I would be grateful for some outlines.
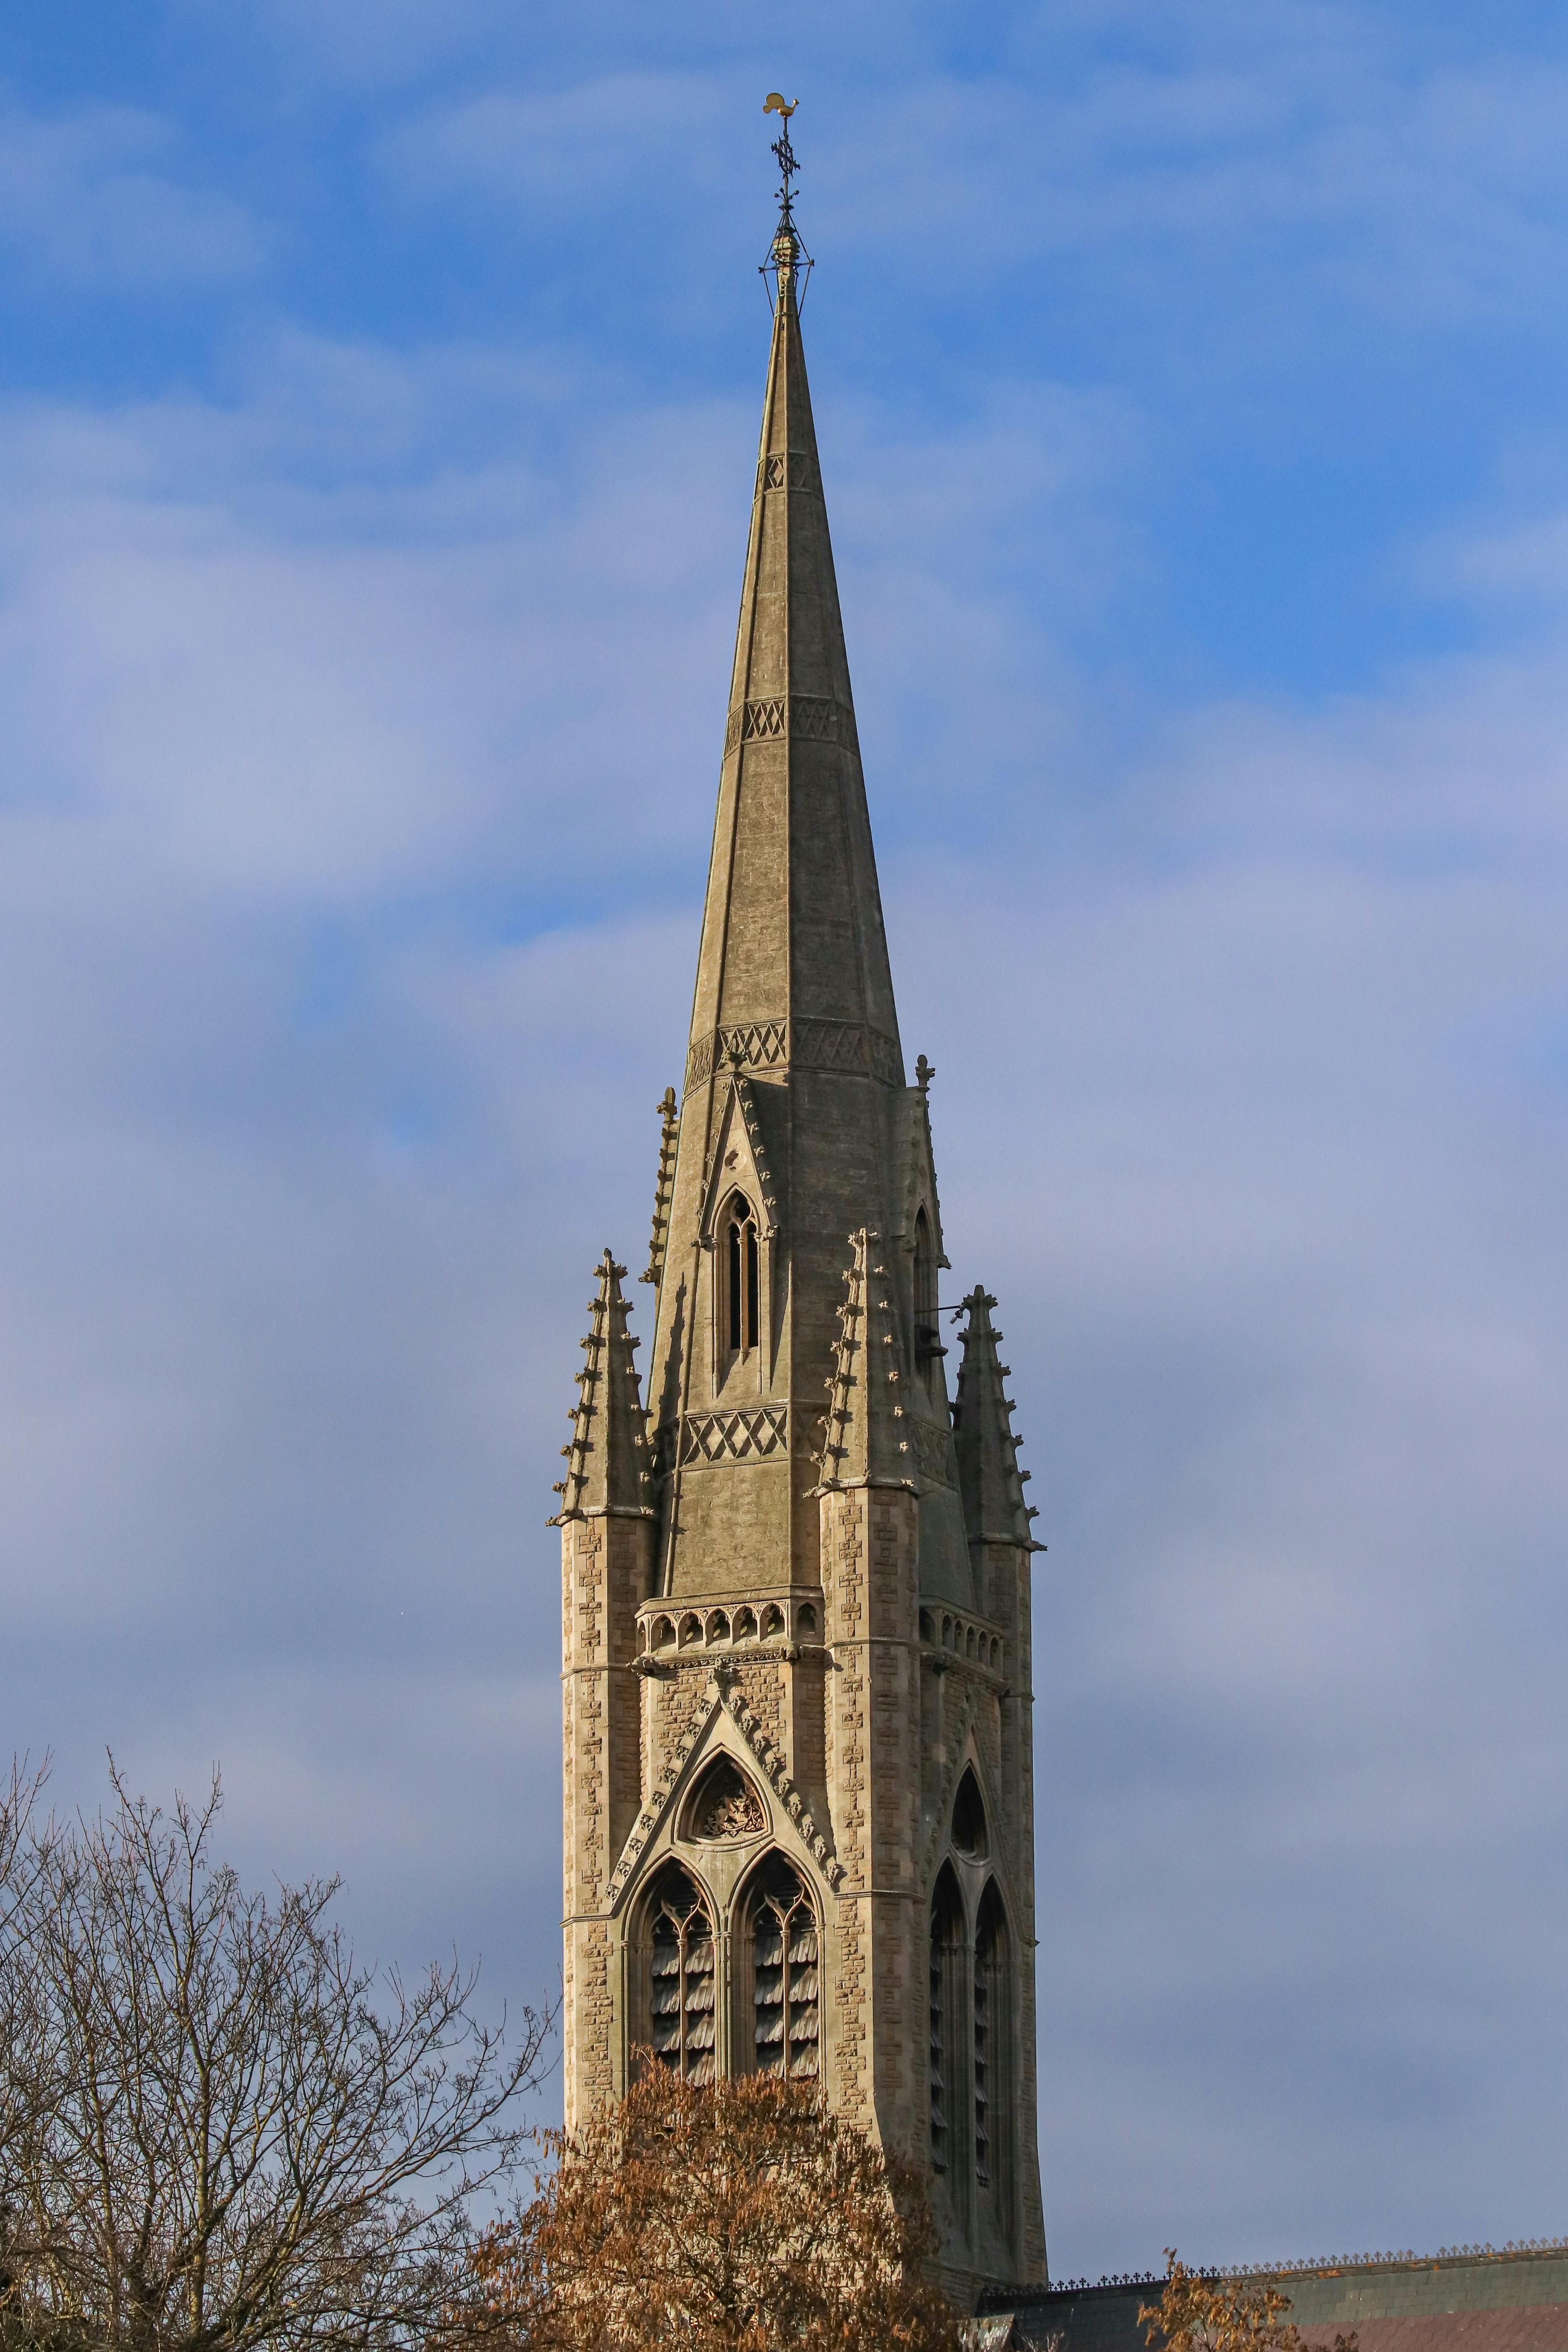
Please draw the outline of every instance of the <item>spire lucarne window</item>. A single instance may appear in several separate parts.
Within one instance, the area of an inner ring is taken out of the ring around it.
[[[731,1355],[744,1356],[752,1350],[758,1343],[760,1274],[758,1231],[755,1215],[744,1196],[738,1192],[731,1197],[722,1220],[721,1302],[721,1344]]]

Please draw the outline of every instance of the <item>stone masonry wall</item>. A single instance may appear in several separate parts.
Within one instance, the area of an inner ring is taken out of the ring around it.
[[[841,1897],[837,1979],[832,1988],[840,2106],[900,2154],[913,2146],[916,2054],[921,2048],[925,1992],[921,1950],[913,1932],[920,1767],[917,1622],[917,1504],[911,1491],[858,1486],[822,1497],[821,1532],[827,1642],[834,1662],[827,1711],[826,1780],[838,1854],[847,1876]]]

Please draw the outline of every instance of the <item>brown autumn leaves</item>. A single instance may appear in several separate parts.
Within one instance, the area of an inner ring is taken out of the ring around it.
[[[1140,2306],[1139,2317],[1152,2352],[1357,2352],[1357,2336],[1336,2334],[1332,2347],[1305,2345],[1297,2327],[1289,2320],[1289,2299],[1269,2284],[1190,2272],[1173,2249],[1166,2249],[1167,2279],[1159,2305]]]
[[[452,1962],[411,1983],[363,1967],[328,1916],[336,1881],[250,1895],[209,1851],[219,1797],[164,1816],[113,1780],[112,1802],[95,1819],[41,1820],[37,1781],[16,1770],[0,1794],[0,2352],[613,2352],[679,2346],[682,2352],[959,2352],[965,2324],[931,2280],[937,2242],[920,2177],[818,2104],[815,2086],[759,2075],[700,2089],[648,2062],[624,2101],[574,2137],[527,2133],[519,2102],[546,2074],[550,2013],[525,2009],[509,2042],[475,2014],[475,1978]],[[1194,2277],[1174,2259],[1161,2306],[1142,2315],[1166,2352],[1305,2352],[1278,2293]],[[476,2231],[475,2201],[495,2213],[530,2147],[537,2156],[532,2195]]]
[[[952,2352],[958,2318],[925,2276],[934,2240],[919,2181],[847,2125],[818,2111],[811,2088],[758,2077],[705,2093],[653,2067],[621,2106],[574,2140],[528,2134],[521,2101],[545,2075],[550,2014],[525,2010],[507,2040],[475,2013],[475,1979],[453,1962],[411,1983],[361,1965],[329,1917],[335,1881],[253,1895],[211,1853],[218,1796],[165,1816],[113,1780],[111,1803],[96,1818],[42,1819],[37,1780],[17,1771],[0,1791],[0,2352],[587,2352],[587,2347],[889,2347],[889,2352]],[[542,2155],[531,2199],[479,2232],[474,2207],[494,2213],[530,2150]]]
[[[960,2315],[925,2275],[936,2243],[919,2179],[818,2105],[810,2087],[759,2074],[704,2089],[650,2066],[622,2102],[573,2140],[552,2137],[553,2164],[531,2205],[485,2237],[478,2262],[496,2312],[523,2344],[553,2352],[601,2352],[601,2347],[690,2347],[693,2352],[773,2352],[773,2347],[844,2347],[844,2352],[959,2352]]]

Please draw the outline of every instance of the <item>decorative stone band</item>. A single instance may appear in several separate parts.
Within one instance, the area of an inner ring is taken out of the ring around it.
[[[686,1092],[708,1078],[726,1055],[737,1055],[746,1071],[813,1067],[868,1074],[885,1085],[897,1086],[902,1082],[901,1058],[896,1041],[864,1024],[815,1020],[774,1021],[721,1028],[693,1042],[688,1054]]]
[[[788,1435],[788,1406],[782,1403],[721,1412],[688,1413],[680,1423],[679,1460],[682,1465],[763,1460],[784,1452]],[[667,1424],[656,1433],[656,1464],[661,1474],[672,1466],[675,1456],[675,1424]]]
[[[613,1910],[669,1805],[685,1767],[710,1727],[716,1706],[721,1706],[736,1724],[751,1753],[817,1862],[830,1886],[837,1892],[845,1878],[844,1869],[784,1767],[782,1757],[766,1736],[763,1726],[727,1678],[715,1677],[710,1688],[710,1706],[700,1711],[665,1760],[662,1770],[635,1823],[610,1881],[606,1908]]]
[[[910,1424],[917,1471],[921,1478],[929,1484],[957,1489],[956,1460],[952,1433],[934,1424],[911,1419]]]
[[[733,707],[729,714],[724,746],[726,757],[742,743],[756,740],[795,740],[835,744],[858,754],[858,737],[853,709],[828,698],[794,694],[745,701]]]
[[[799,489],[820,494],[820,482],[813,458],[807,451],[791,451],[763,455],[759,460],[756,479],[756,494],[783,489]]]

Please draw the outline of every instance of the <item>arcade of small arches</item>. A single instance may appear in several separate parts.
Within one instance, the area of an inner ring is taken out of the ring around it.
[[[785,1639],[817,1639],[820,1630],[818,1605],[812,1601],[661,1611],[639,1621],[638,1652],[652,1653],[713,1649]]]
[[[940,1649],[993,1673],[1003,1672],[1004,1648],[1002,1639],[981,1625],[946,1611],[940,1612],[923,1609],[920,1612],[921,1641],[929,1647]]]
[[[804,1876],[775,1849],[764,1854],[745,1877],[725,1912],[694,1871],[681,1861],[668,1860],[653,1878],[642,1909],[642,1932],[633,1948],[639,1982],[637,2040],[665,2066],[699,2084],[711,2083],[721,2073],[765,2073],[806,2082],[820,2078],[820,1922]]]

